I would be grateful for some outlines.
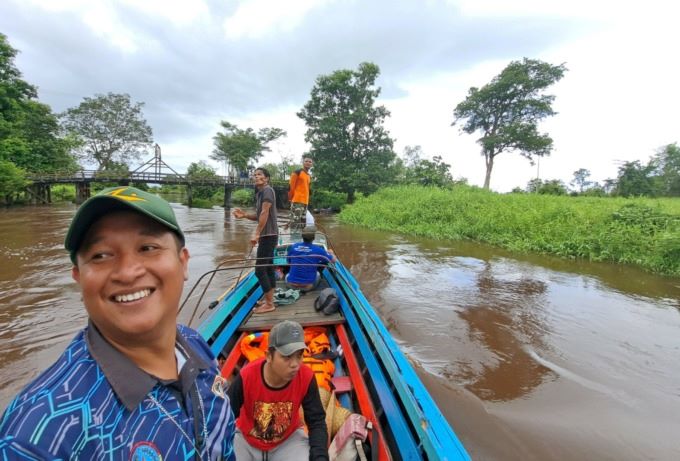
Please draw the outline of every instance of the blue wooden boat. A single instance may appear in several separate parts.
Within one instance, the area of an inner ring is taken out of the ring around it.
[[[258,315],[250,315],[254,305],[263,294],[252,269],[255,262],[251,260],[248,264],[229,262],[224,263],[213,272],[211,276],[220,271],[241,271],[232,287],[211,304],[212,312],[199,326],[198,330],[208,343],[217,357],[223,362],[222,373],[228,379],[246,361],[238,345],[241,339],[253,332],[267,331],[280,320],[289,319],[297,321],[304,327],[321,325],[326,327],[332,347],[341,347],[342,355],[335,358],[335,375],[349,377],[351,391],[339,395],[338,401],[353,412],[360,413],[372,422],[373,428],[369,437],[371,460],[470,460],[468,454],[412,367],[362,292],[357,281],[339,260],[322,269],[322,281],[318,288],[301,296],[294,304],[278,307],[274,312]],[[340,311],[333,315],[326,315],[314,309],[313,304],[320,289],[331,286],[339,295]],[[274,263],[286,269],[286,250],[290,242],[280,241]],[[326,237],[319,232],[314,243],[326,244]]]

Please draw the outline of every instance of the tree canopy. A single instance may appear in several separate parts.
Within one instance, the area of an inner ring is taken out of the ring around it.
[[[573,186],[578,187],[580,193],[583,193],[585,189],[586,189],[593,183],[587,179],[592,175],[588,169],[581,168],[573,172],[573,180],[569,183]]]
[[[187,171],[187,178],[198,185],[193,185],[194,197],[202,199],[210,199],[215,194],[220,191],[220,187],[212,185],[199,185],[204,181],[214,181],[219,179],[214,168],[206,163],[204,160],[190,164]]]
[[[619,168],[619,172],[615,192],[616,195],[626,196],[633,196],[644,195],[651,196],[655,195],[655,184],[652,175],[655,169],[654,163],[650,162],[646,165],[642,165],[640,161],[636,160],[623,163]]]
[[[402,177],[402,181],[407,184],[418,184],[428,186],[437,186],[442,187],[453,183],[453,179],[450,172],[451,165],[444,162],[441,156],[435,156],[430,160],[423,158],[423,154],[421,146],[406,146],[404,154],[404,167]]]
[[[384,106],[376,105],[376,100],[380,94],[380,88],[374,85],[379,73],[378,65],[364,62],[355,70],[338,70],[328,75],[322,75],[317,78],[309,100],[297,114],[307,125],[305,140],[312,145],[308,154],[314,161],[315,180],[318,186],[332,191],[346,193],[349,203],[353,201],[356,192],[371,193],[381,185],[391,182],[396,174],[395,155],[393,151],[393,142],[383,125],[385,120],[390,114]]]
[[[665,146],[659,150],[652,160],[657,175],[656,179],[657,183],[657,188],[660,194],[664,196],[669,196],[680,197],[680,148],[676,142]]]
[[[239,172],[242,172],[246,170],[250,162],[258,159],[262,157],[263,153],[270,150],[268,144],[282,137],[288,136],[285,130],[277,128],[263,128],[255,132],[251,127],[244,130],[227,121],[222,121],[221,125],[224,131],[216,134],[213,138],[215,147],[211,156],[212,159],[218,161],[225,161]]]
[[[567,69],[563,64],[555,66],[542,61],[525,58],[521,61],[513,61],[498,75],[492,81],[481,88],[471,87],[465,100],[459,103],[454,110],[454,125],[462,122],[461,131],[471,134],[478,131],[482,134],[477,141],[482,147],[482,154],[485,158],[486,168],[484,187],[489,188],[495,157],[505,151],[516,151],[533,163],[533,156],[548,156],[552,148],[552,139],[546,134],[539,133],[537,125],[542,119],[555,114],[552,108],[554,96],[541,93],[547,88],[562,78]]]
[[[109,170],[117,163],[123,163],[127,165],[134,159],[138,159],[150,148],[153,141],[152,130],[144,118],[142,112],[143,103],[133,103],[129,94],[109,93],[105,95],[97,94],[93,98],[85,97],[78,107],[72,108],[60,115],[62,127],[66,132],[77,138],[80,142],[76,150],[83,158],[96,164],[99,171]]]
[[[543,195],[566,195],[568,191],[565,185],[561,180],[555,179],[544,181],[539,178],[534,178],[529,181],[526,188],[527,192],[532,193],[537,193]]]
[[[4,35],[0,33],[0,161],[10,162],[22,171],[35,172],[76,169],[77,165],[74,158],[69,154],[69,148],[73,145],[72,140],[59,137],[59,127],[56,116],[52,113],[50,107],[37,101],[37,89],[21,78],[21,73],[14,63],[17,52],[8,42]],[[5,165],[4,171],[15,171],[11,166]]]

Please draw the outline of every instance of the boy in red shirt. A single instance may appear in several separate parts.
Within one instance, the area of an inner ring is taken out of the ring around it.
[[[306,459],[313,461],[328,461],[327,445],[328,437],[324,411],[313,371],[301,362],[305,347],[303,330],[299,323],[286,320],[275,325],[269,335],[269,348],[265,357],[245,366],[231,384],[227,392],[235,415],[237,429],[234,441],[236,459],[240,461],[258,461],[265,459],[272,461],[298,461]],[[299,410],[301,405],[304,411],[304,418],[308,428],[309,436],[303,430]]]

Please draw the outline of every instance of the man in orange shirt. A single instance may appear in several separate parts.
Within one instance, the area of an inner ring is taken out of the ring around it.
[[[306,211],[309,203],[310,187],[311,179],[310,170],[313,165],[313,160],[308,157],[303,157],[303,168],[296,171],[290,176],[288,198],[291,203],[289,227],[291,233],[299,232],[305,225],[305,221]]]

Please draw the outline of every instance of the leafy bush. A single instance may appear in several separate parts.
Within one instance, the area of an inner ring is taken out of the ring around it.
[[[52,197],[54,201],[66,201],[71,202],[75,201],[76,196],[75,187],[74,185],[69,185],[60,184],[52,186],[51,191]]]
[[[231,200],[233,204],[237,205],[248,206],[252,206],[254,203],[254,192],[252,189],[245,188],[239,189],[233,191],[231,196]]]
[[[211,199],[195,198],[192,201],[191,207],[196,208],[202,208],[211,209],[214,205]],[[186,206],[189,203],[185,203]]]
[[[321,189],[316,189],[312,191],[312,196],[310,200],[310,208],[315,209],[326,209],[330,208],[334,211],[339,211],[346,205],[346,194],[343,193],[333,192]]]

